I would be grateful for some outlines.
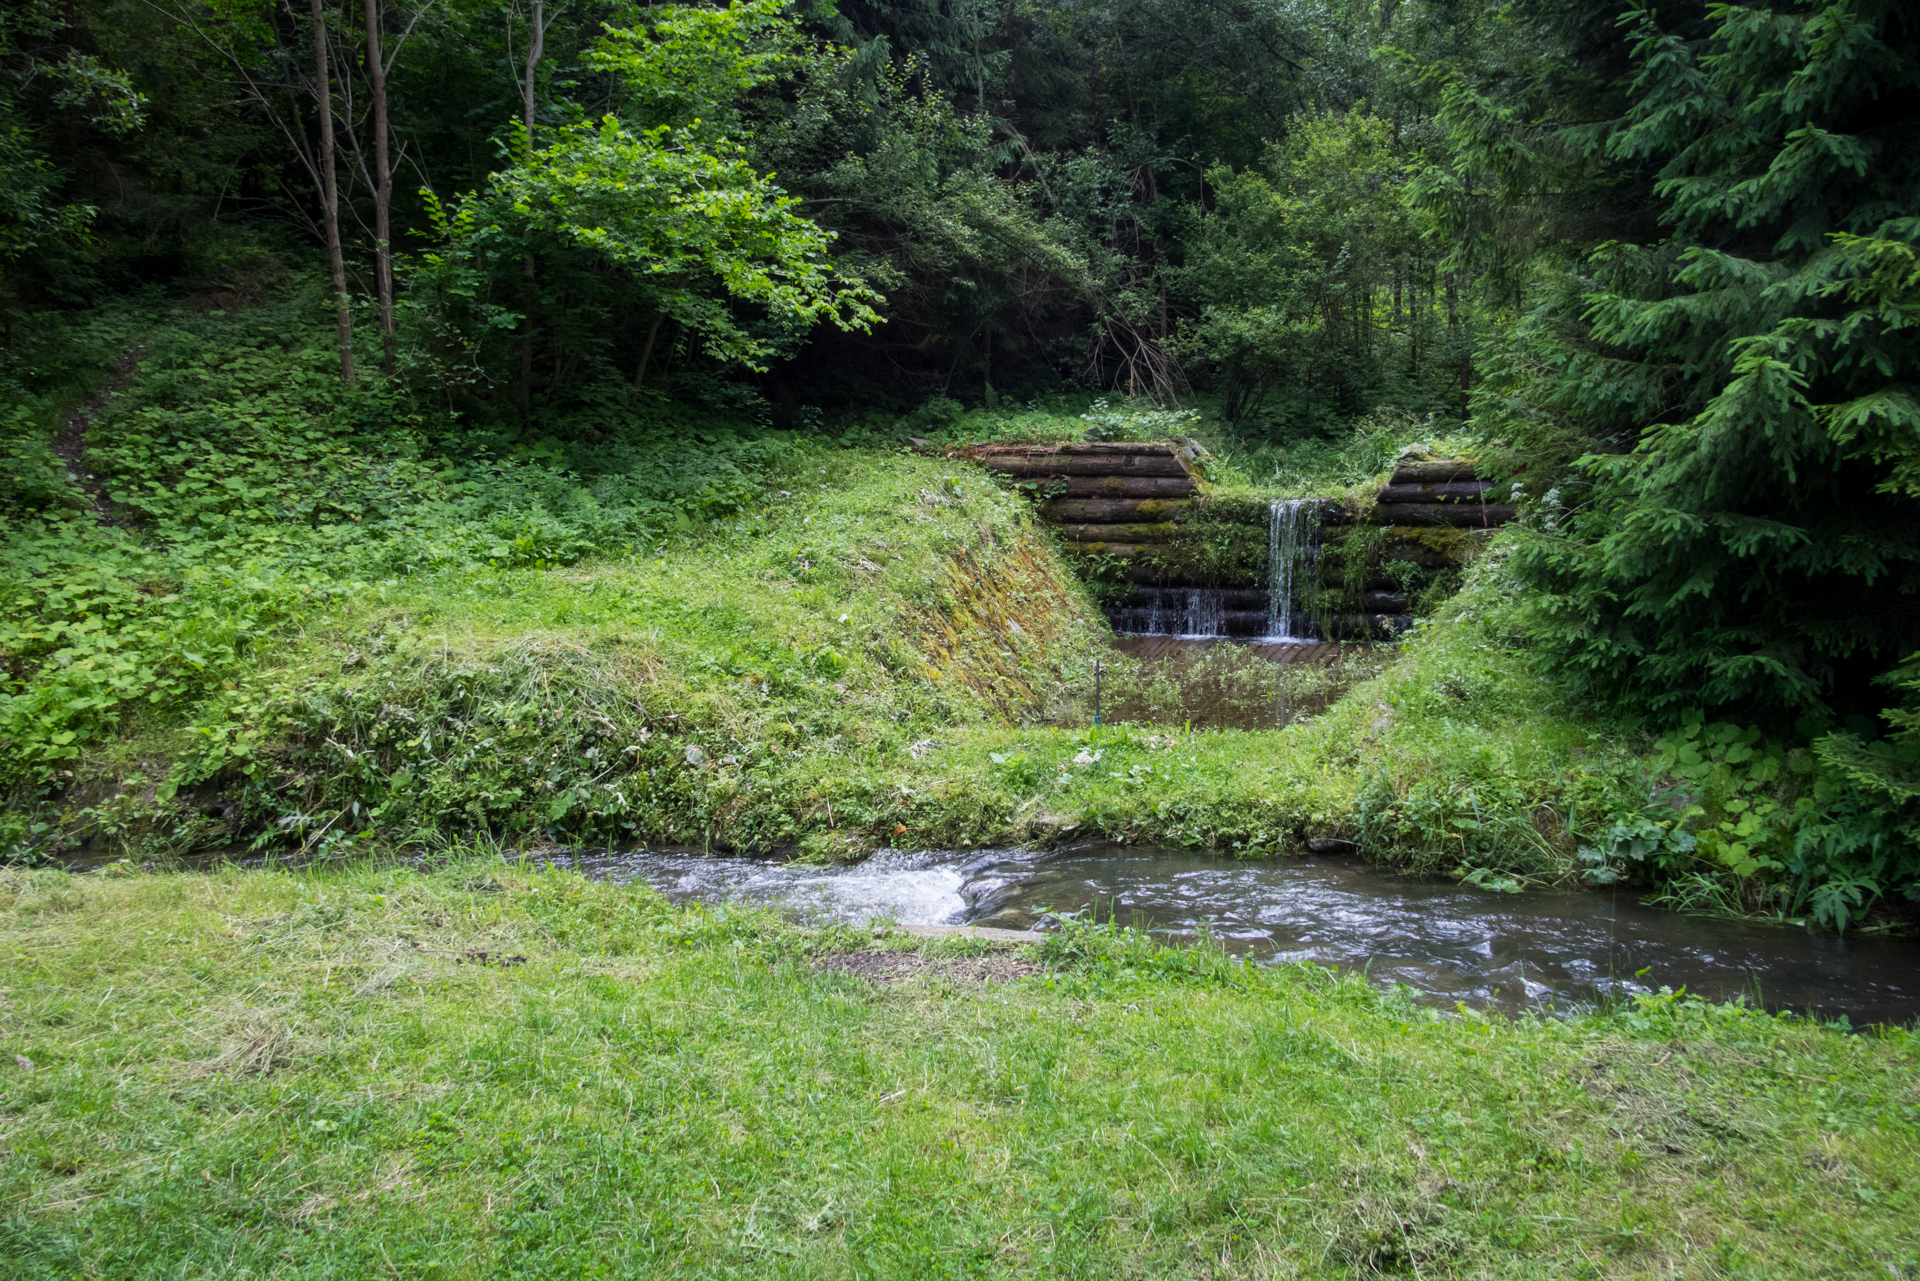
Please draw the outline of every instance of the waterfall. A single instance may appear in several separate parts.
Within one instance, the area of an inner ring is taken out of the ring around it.
[[[1275,499],[1270,506],[1268,578],[1268,638],[1275,640],[1313,640],[1312,617],[1305,609],[1295,611],[1296,596],[1313,587],[1313,569],[1317,551],[1314,540],[1317,504],[1310,499]]]
[[[1211,637],[1223,635],[1222,620],[1222,604],[1219,592],[1205,589],[1190,589],[1187,593],[1187,605],[1185,629],[1183,635],[1194,637]]]

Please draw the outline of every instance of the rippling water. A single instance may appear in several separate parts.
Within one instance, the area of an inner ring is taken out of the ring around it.
[[[1085,846],[1057,852],[987,851],[968,853],[883,851],[865,863],[843,868],[805,867],[762,860],[654,852],[583,854],[563,860],[598,878],[645,882],[678,902],[742,901],[777,905],[803,919],[1029,927],[1046,911],[1095,912],[1179,938],[1209,930],[1232,950],[1263,961],[1306,961],[1364,970],[1377,980],[1405,983],[1437,1001],[1503,1009],[1583,1009],[1605,1000],[1672,986],[1722,1000],[1744,994],[1767,1005],[1866,1023],[1912,1023],[1920,1014],[1920,943],[1684,916],[1646,908],[1631,893],[1545,892],[1505,895],[1399,876],[1354,861],[1322,859],[1245,862],[1135,847]]]

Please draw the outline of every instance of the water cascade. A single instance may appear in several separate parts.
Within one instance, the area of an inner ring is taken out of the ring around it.
[[[1271,640],[1314,640],[1315,630],[1310,612],[1297,606],[1297,596],[1312,587],[1318,548],[1316,544],[1318,501],[1301,499],[1276,499],[1271,504],[1269,525],[1267,638]]]
[[[1207,588],[1163,588],[1143,587],[1134,591],[1133,598],[1137,603],[1114,612],[1113,621],[1118,630],[1129,633],[1204,638],[1223,637],[1236,632],[1227,624],[1241,621],[1238,617],[1229,620],[1230,606],[1236,602],[1228,599],[1246,594]]]

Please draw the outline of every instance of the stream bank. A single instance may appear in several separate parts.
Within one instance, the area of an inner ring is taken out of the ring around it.
[[[1050,927],[1057,913],[1145,928],[1164,940],[1193,944],[1203,938],[1262,965],[1308,962],[1366,975],[1374,984],[1405,985],[1439,1008],[1571,1014],[1619,1005],[1663,989],[1863,1026],[1912,1026],[1920,1016],[1920,940],[1841,936],[1806,929],[1683,916],[1643,905],[1632,891],[1536,891],[1509,895],[1447,881],[1404,876],[1351,857],[1308,856],[1281,860],[1232,860],[1187,851],[1093,843],[1051,850],[881,850],[858,866],[822,867],[671,851],[583,852],[543,860],[597,879],[646,885],[680,905],[741,903],[772,908],[809,924],[892,922],[905,926],[969,926],[1018,931]]]
[[[680,909],[639,888],[468,857],[428,871],[363,863],[305,870],[76,877],[49,870],[0,870],[0,982],[9,1002],[0,1062],[9,1158],[0,1168],[4,1257],[28,1278],[189,1272],[211,1257],[230,1273],[290,1277],[527,1275],[1106,1276],[1358,1276],[1396,1271],[1411,1257],[1424,1275],[1633,1277],[1701,1270],[1806,1277],[1812,1241],[1828,1276],[1891,1276],[1920,1258],[1916,1038],[1894,1030],[1859,1035],[1678,996],[1643,996],[1601,1016],[1517,1019],[1438,1010],[1324,967],[1239,965],[1216,950],[1068,929],[996,972],[970,940],[914,942],[921,967],[863,929],[798,930],[765,911]]]

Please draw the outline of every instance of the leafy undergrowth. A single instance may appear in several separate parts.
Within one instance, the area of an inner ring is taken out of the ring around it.
[[[428,574],[368,586],[308,625],[299,643],[270,649],[195,710],[190,727],[155,723],[87,756],[57,813],[61,840],[143,857],[237,844],[336,855],[354,847],[438,846],[482,832],[511,841],[570,845],[672,843],[857,857],[878,846],[959,847],[1090,836],[1274,855],[1312,839],[1347,839],[1426,871],[1481,867],[1549,881],[1571,875],[1580,824],[1630,805],[1639,764],[1599,727],[1578,724],[1521,652],[1472,618],[1437,626],[1393,666],[1325,711],[1275,730],[1193,729],[1158,675],[1104,649],[1105,627],[1032,527],[1022,503],[945,460],[843,450],[784,473],[794,489],[741,518],[676,538],[663,552],[559,568]],[[1142,722],[1092,727],[1092,662],[1107,663],[1106,707]],[[1274,687],[1235,669],[1220,675],[1227,695],[1270,706]]]
[[[880,845],[958,847],[1090,836],[1273,855],[1315,839],[1345,839],[1422,870],[1496,869],[1504,878],[1566,879],[1582,833],[1633,804],[1644,774],[1617,727],[1581,724],[1511,640],[1469,611],[1428,631],[1387,670],[1331,707],[1278,729],[1195,728],[1164,673],[1106,650],[1104,624],[1033,526],[1024,504],[961,464],[890,451],[800,451],[770,500],[632,555],[557,567],[462,568],[362,583],[308,619],[298,640],[262,647],[181,718],[151,714],[77,761],[75,781],[41,809],[45,853],[85,841],[95,855],[151,857],[234,845],[333,855],[355,848],[434,847],[482,833],[518,843],[672,843],[857,857]],[[1258,724],[1276,689],[1244,662],[1207,665],[1214,701]],[[1282,682],[1288,699],[1324,701],[1356,673]],[[1093,728],[1092,663],[1106,663],[1106,710],[1137,722]]]
[[[439,570],[545,567],[656,545],[664,535],[724,516],[763,496],[770,476],[795,458],[793,442],[740,421],[689,416],[641,401],[581,420],[571,441],[470,426],[376,382],[344,387],[333,370],[328,338],[304,295],[236,314],[155,311],[126,319],[110,334],[140,354],[139,375],[87,424],[84,466],[110,500],[112,523],[102,523],[47,455],[0,470],[0,786],[15,794],[62,780],[87,747],[112,735],[130,714],[176,714],[232,679],[263,639],[285,634],[377,583]],[[43,431],[57,397],[21,400],[15,416]],[[95,364],[111,355],[103,340],[93,343]]]
[[[861,854],[898,826],[915,790],[900,774],[955,731],[1047,719],[1105,641],[1104,624],[1034,530],[1027,505],[957,464],[896,453],[798,450],[774,482],[789,486],[734,520],[708,524],[640,553],[567,567],[464,568],[363,583],[309,622],[298,642],[267,647],[191,710],[190,725],[150,722],[87,756],[58,802],[61,833],[146,855],[241,840],[334,852],[343,839],[402,845],[484,833],[555,842],[674,842],[763,848],[812,842],[822,853]],[[944,832],[988,831],[995,820],[957,792],[944,814]]]
[[[1571,1022],[1443,1014],[1320,968],[1248,968],[1204,948],[1170,952],[1129,935],[1072,928],[1043,945],[1038,976],[986,987],[933,975],[881,988],[822,959],[872,944],[867,931],[797,932],[760,913],[677,911],[647,891],[469,857],[432,872],[370,867],[113,878],[42,870],[1,872],[0,1245],[10,1276],[841,1276],[1907,1276],[1920,1266],[1920,1063],[1908,1033],[1849,1034],[1668,995]]]
[[[395,392],[338,385],[323,332],[294,323],[294,303],[223,317],[157,313],[140,339],[145,371],[88,424],[86,465],[105,487],[117,523],[101,525],[83,500],[36,505],[9,489],[0,576],[0,857],[171,855],[222,847],[336,856],[357,849],[435,848],[481,834],[519,844],[684,844],[850,858],[884,845],[959,847],[1093,836],[1261,855],[1344,839],[1377,858],[1512,890],[1538,880],[1643,883],[1694,910],[1758,910],[1849,926],[1914,881],[1900,814],[1845,804],[1846,760],[1759,742],[1757,729],[1697,724],[1659,750],[1633,728],[1566,702],[1514,627],[1500,547],[1477,561],[1465,590],[1375,678],[1353,687],[1371,662],[1303,680],[1226,650],[1178,670],[1111,654],[1104,625],[1023,502],[965,462],[730,426],[667,421],[643,402],[608,408],[567,441],[453,427]],[[1098,405],[956,418],[947,433],[1167,435],[1190,422],[1185,412]],[[1105,717],[1129,723],[1092,728],[1094,661],[1105,663]]]

